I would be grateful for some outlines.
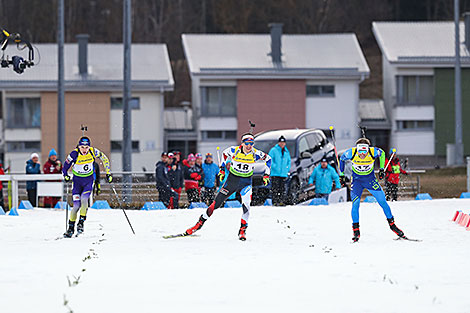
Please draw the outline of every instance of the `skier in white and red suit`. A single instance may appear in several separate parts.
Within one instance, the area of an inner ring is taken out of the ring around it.
[[[199,220],[196,225],[188,229],[185,234],[190,235],[200,229],[204,223],[213,213],[217,209],[235,192],[240,192],[242,203],[243,212],[241,220],[241,226],[239,232],[239,240],[246,240],[246,230],[248,222],[252,192],[252,178],[255,162],[265,162],[265,171],[263,177],[263,181],[266,186],[269,182],[269,178],[271,165],[271,159],[269,155],[261,151],[254,148],[254,136],[250,133],[246,133],[241,138],[241,144],[238,146],[233,146],[226,149],[223,153],[223,161],[220,167],[220,180],[224,181],[225,169],[227,167],[229,173],[227,179],[220,189],[215,199],[208,208],[205,213],[201,215]]]

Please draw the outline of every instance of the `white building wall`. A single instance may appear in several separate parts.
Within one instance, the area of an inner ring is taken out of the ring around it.
[[[435,148],[434,139],[435,141],[434,131],[412,131],[398,130],[396,121],[411,120],[419,121],[422,120],[427,121],[434,120],[434,106],[411,106],[409,107],[396,107],[394,110],[394,122],[392,129],[391,146],[397,149],[400,154],[411,155],[433,155]]]
[[[12,172],[18,172],[25,173],[26,161],[30,159],[30,156],[33,152],[38,153],[41,165],[46,161],[48,156],[42,156],[40,149],[38,151],[18,152],[10,153],[6,151],[6,142],[11,141],[41,141],[41,129],[39,128],[4,128],[4,133],[3,142],[5,143],[4,166],[5,168],[9,166]],[[5,92],[4,95],[3,107],[4,117],[7,116],[6,98],[26,98],[24,97],[33,98],[40,98],[40,93],[11,93]],[[6,127],[6,119],[4,119],[4,126]]]
[[[434,131],[400,131],[393,134],[393,145],[391,146],[396,147],[399,154],[410,155],[434,155]]]
[[[237,87],[237,80],[213,80],[207,79],[201,80],[200,78],[192,76],[192,103],[194,110],[194,116],[196,119],[196,130],[198,138],[197,145],[197,152],[201,153],[204,155],[209,152],[214,155],[214,160],[217,162],[216,148],[219,147],[221,153],[226,147],[237,144],[237,140],[216,140],[204,141],[202,137],[202,131],[237,131],[238,126],[237,123],[237,117],[201,117],[201,87],[220,87],[224,86]]]
[[[335,127],[336,142],[338,150],[346,149],[353,146],[360,134],[357,124],[359,123],[358,107],[359,99],[359,85],[358,81],[307,81],[307,85],[335,85],[335,97],[306,97],[306,128],[316,128],[327,129],[331,126]]]
[[[154,171],[155,163],[160,159],[160,155],[163,150],[164,144],[163,139],[164,135],[163,108],[164,107],[163,94],[158,92],[148,93],[133,93],[133,97],[140,97],[140,110],[132,110],[132,141],[139,140],[140,152],[132,152],[132,171],[141,171],[144,166],[150,172]],[[110,125],[111,129],[110,134],[110,140],[115,141],[122,141],[122,125],[123,119],[122,114],[122,110],[110,110]],[[111,152],[111,167],[112,171],[122,171],[122,152]],[[122,94],[111,94],[111,97],[122,97]]]
[[[434,106],[396,106],[397,98],[397,82],[396,77],[403,75],[414,75],[418,76],[425,75],[434,75],[434,70],[431,68],[405,68],[390,64],[383,56],[383,79],[384,101],[392,126],[391,132],[390,145],[398,150],[400,154],[413,155],[433,155],[435,150],[434,141],[434,131],[405,131],[397,129],[397,121],[402,120],[430,120],[434,121]]]

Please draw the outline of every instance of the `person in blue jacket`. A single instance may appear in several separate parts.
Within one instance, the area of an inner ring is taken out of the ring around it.
[[[204,178],[205,176],[204,183],[202,193],[202,201],[209,205],[212,203],[215,198],[216,184],[217,175],[219,171],[219,167],[213,161],[213,156],[211,153],[207,153],[204,163],[203,162],[202,167],[204,174]]]
[[[321,161],[320,166],[315,167],[315,168],[310,176],[309,181],[309,185],[312,186],[315,181],[315,189],[316,197],[321,198],[325,198],[327,199],[332,190],[333,182],[334,181],[336,190],[341,188],[339,177],[336,171],[332,166],[327,163],[327,159],[323,158]]]
[[[33,153],[31,156],[31,159],[26,162],[26,174],[40,174],[40,169],[41,167],[39,161],[39,157],[37,153]],[[28,199],[34,208],[38,204],[36,203],[37,195],[37,181],[27,181],[26,186],[28,197]]]
[[[275,206],[281,205],[285,205],[285,183],[289,173],[291,166],[291,160],[290,153],[286,146],[286,140],[284,136],[281,136],[278,141],[278,142],[268,153],[272,160],[271,172],[272,190],[272,201]]]

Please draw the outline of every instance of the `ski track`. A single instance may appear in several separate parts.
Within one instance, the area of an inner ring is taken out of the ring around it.
[[[2,265],[0,269],[0,312],[87,312],[204,312],[458,312],[470,312],[469,232],[450,221],[455,211],[460,209],[470,214],[470,200],[448,199],[427,201],[406,201],[390,203],[398,225],[411,238],[423,239],[423,242],[396,241],[378,204],[361,203],[361,240],[351,245],[350,202],[327,206],[265,207],[252,207],[246,242],[239,241],[237,236],[242,209],[219,209],[194,237],[163,239],[163,235],[180,233],[195,223],[203,210],[147,211],[126,211],[137,233],[134,237],[121,210],[90,210],[85,226],[85,233],[77,238],[54,240],[65,231],[65,215],[63,210],[19,210],[20,217],[0,216],[0,248]],[[70,288],[68,278],[72,283],[78,279],[78,284]]]

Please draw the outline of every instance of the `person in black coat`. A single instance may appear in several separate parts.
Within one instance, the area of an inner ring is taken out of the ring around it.
[[[26,174],[40,174],[40,171],[41,167],[39,161],[39,157],[37,153],[33,153],[31,156],[31,159],[26,162]],[[27,181],[26,186],[28,197],[28,199],[34,208],[38,204],[36,203],[37,195],[37,181]]]
[[[174,153],[169,153],[168,155],[170,159],[169,164],[170,162],[171,166],[168,173],[168,176],[170,180],[170,186],[172,190],[178,193],[179,197],[181,197],[181,192],[184,185],[184,178],[182,165],[180,164],[178,154]]]
[[[171,189],[170,180],[168,176],[168,172],[169,160],[167,153],[163,152],[161,158],[163,159],[156,164],[156,183],[157,189],[159,193],[159,200],[163,202],[167,208],[170,204],[170,199],[173,197],[174,208],[177,209],[178,207],[178,202],[179,198],[178,193]]]

